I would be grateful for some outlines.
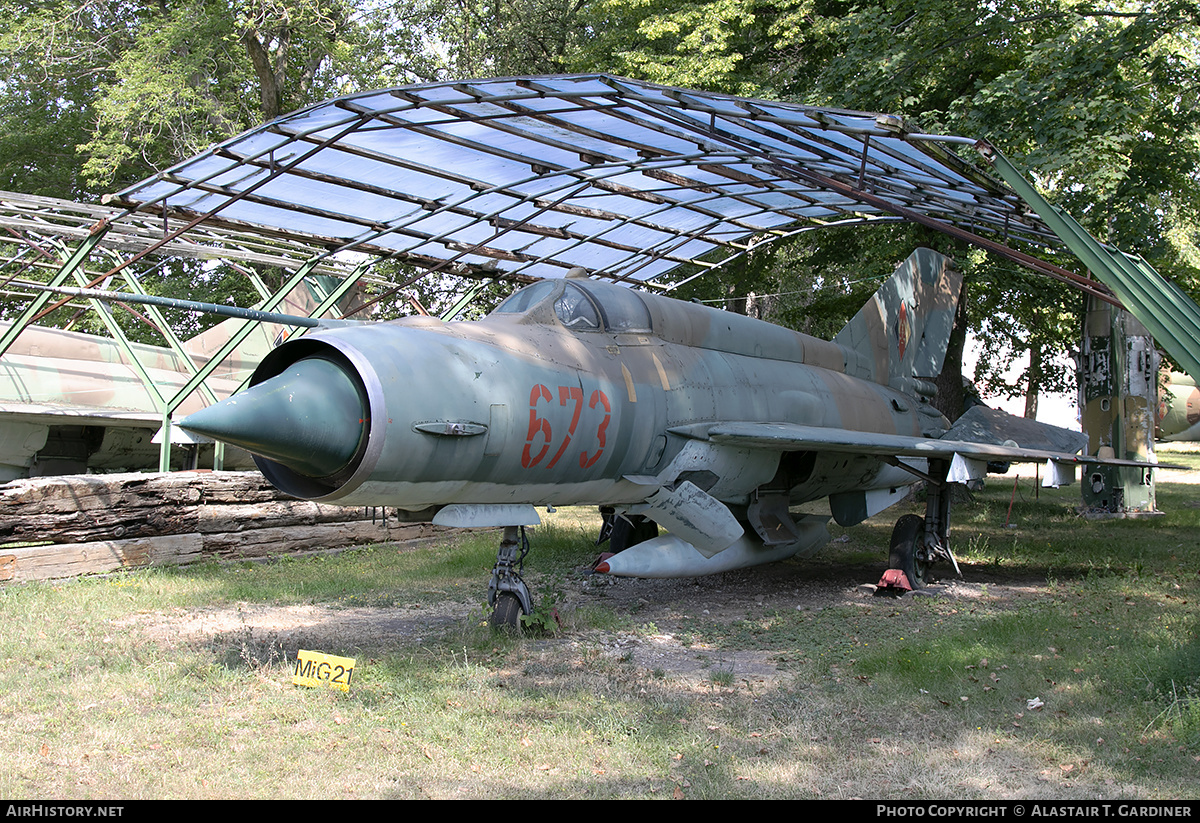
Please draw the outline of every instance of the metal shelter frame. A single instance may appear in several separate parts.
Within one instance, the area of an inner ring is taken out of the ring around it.
[[[394,259],[419,267],[422,277],[440,272],[524,281],[563,276],[578,265],[601,277],[663,291],[727,264],[764,244],[821,228],[908,220],[950,234],[1114,303],[1122,300],[1191,372],[1199,374],[1200,309],[1180,292],[1172,295],[1173,316],[1166,325],[1142,317],[1162,313],[1152,293],[1170,291],[1152,269],[1101,246],[1053,209],[992,146],[972,138],[925,134],[899,117],[704,93],[597,74],[435,83],[350,95],[303,109],[241,134],[107,199],[111,212],[80,206],[79,243],[50,283],[59,287],[71,278],[90,289],[148,254],[182,253],[190,243],[238,248],[241,254],[283,255],[293,273],[285,289],[325,266],[342,272],[347,289],[377,259]],[[82,276],[82,260],[109,238],[136,253],[99,277]],[[1097,280],[1039,260],[1035,252],[1064,245],[1077,254]],[[163,400],[164,429],[182,397],[203,385],[206,369],[199,369],[180,393]],[[16,335],[51,299],[42,292],[14,326]],[[283,294],[262,294],[268,312]],[[124,277],[127,288],[137,290],[136,277]],[[957,152],[977,148],[971,162]],[[0,356],[12,341],[0,337]]]
[[[54,307],[48,305],[54,296],[44,288],[59,288],[72,281],[82,288],[75,290],[99,316],[126,362],[138,375],[152,397],[164,427],[169,427],[171,414],[194,391],[199,390],[210,404],[218,399],[203,381],[237,345],[227,346],[206,364],[197,366],[156,306],[150,305],[142,319],[152,324],[165,338],[167,346],[190,371],[191,379],[184,389],[167,395],[152,379],[130,341],[115,320],[107,299],[92,287],[115,278],[125,291],[108,297],[144,304],[148,297],[130,263],[153,250],[155,258],[182,258],[223,261],[243,273],[266,304],[277,304],[305,275],[318,273],[341,281],[338,298],[362,276],[362,262],[352,263],[341,259],[315,260],[317,249],[293,241],[263,238],[260,234],[217,227],[200,227],[172,234],[159,216],[149,219],[116,207],[81,204],[49,198],[0,191],[0,238],[15,250],[0,261],[0,287],[7,297],[30,301],[0,335],[0,356],[7,352],[21,332]],[[265,266],[302,272],[279,289],[271,290],[254,267]],[[160,450],[160,471],[169,468],[169,439]],[[247,321],[238,338],[239,342],[254,327]],[[217,463],[221,460],[221,444],[217,444]]]
[[[329,256],[348,249],[395,257],[429,268],[467,273],[489,265],[497,273],[542,279],[581,265],[601,277],[652,284],[683,264],[714,269],[764,243],[821,227],[910,219],[902,211],[945,225],[1039,245],[1057,242],[1053,233],[1006,185],[944,147],[970,139],[920,134],[897,117],[744,99],[656,86],[601,74],[433,84],[348,96],[302,110],[238,136],[116,195],[114,201],[133,209],[216,226],[253,227],[267,234],[326,245]]]

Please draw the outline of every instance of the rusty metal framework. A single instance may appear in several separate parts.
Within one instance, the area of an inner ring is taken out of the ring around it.
[[[711,270],[764,243],[820,227],[914,219],[1039,246],[1057,243],[1055,236],[1009,187],[946,147],[974,140],[921,134],[897,117],[686,91],[600,74],[430,84],[352,95],[307,108],[240,135],[116,195],[113,202],[178,222],[258,231],[269,236],[325,245],[327,258],[349,249],[392,257],[432,270],[535,278],[558,277],[577,265],[603,277],[654,285],[682,265]]]
[[[61,273],[72,249],[94,238],[90,254],[80,259],[76,271],[90,282],[106,280],[124,268],[125,253],[142,253],[155,245],[154,265],[171,258],[220,261],[243,273],[264,300],[272,293],[259,275],[262,267],[290,271],[304,265],[322,250],[314,245],[278,238],[268,238],[259,233],[202,225],[162,241],[173,233],[162,218],[135,213],[113,206],[85,204],[55,198],[0,191],[0,242],[7,250],[0,254],[0,295],[9,300],[29,300],[37,295],[36,287],[47,283],[47,273]],[[311,274],[343,279],[355,273],[354,260],[334,256],[311,266]],[[11,340],[0,341],[0,355]]]
[[[141,251],[170,234],[170,225],[161,218],[144,215],[114,206],[86,204],[54,198],[0,191],[0,240],[10,240],[18,245],[18,253],[2,262],[5,268],[13,267],[18,256],[30,255],[40,243],[52,246],[76,242],[96,233],[98,225],[105,228],[105,235],[100,244],[103,248],[132,252]],[[302,264],[320,250],[309,243],[268,238],[258,232],[242,231],[202,224],[160,246],[161,256],[223,260],[234,264],[267,266],[290,269]],[[313,273],[343,276],[352,269],[343,260],[332,258],[323,262]],[[58,267],[32,258],[29,266],[36,268]]]

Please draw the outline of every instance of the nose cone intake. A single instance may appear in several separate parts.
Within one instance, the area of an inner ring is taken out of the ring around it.
[[[366,436],[369,424],[366,398],[358,380],[341,365],[323,357],[309,357],[297,361],[277,375],[226,400],[208,407],[185,418],[178,425],[188,431],[241,447],[254,454],[278,463],[299,474],[315,478],[329,477],[346,468],[355,457]]]

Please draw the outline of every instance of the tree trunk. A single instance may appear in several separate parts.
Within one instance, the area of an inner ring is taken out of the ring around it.
[[[932,404],[951,421],[955,420],[964,412],[963,366],[963,356],[968,324],[967,300],[968,292],[968,281],[964,278],[955,315],[955,320],[948,344],[942,370],[935,381],[937,392]]]
[[[1024,417],[1028,419],[1036,419],[1040,387],[1042,367],[1042,353],[1040,347],[1031,346],[1030,353],[1030,364],[1028,374],[1028,380],[1025,403]]]

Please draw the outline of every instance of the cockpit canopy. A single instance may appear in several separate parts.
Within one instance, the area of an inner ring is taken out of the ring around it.
[[[605,331],[616,334],[637,332],[648,333],[652,331],[650,312],[639,295],[631,289],[613,284],[574,280],[544,280],[517,291],[494,309],[494,314],[524,314],[544,304],[552,302],[553,311],[563,326],[569,330],[586,332]]]

